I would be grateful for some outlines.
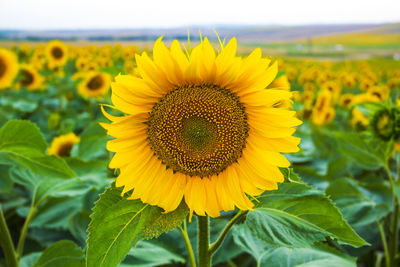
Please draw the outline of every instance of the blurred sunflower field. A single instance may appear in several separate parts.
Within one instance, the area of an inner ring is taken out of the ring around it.
[[[81,266],[95,267],[130,266],[212,266],[254,266],[386,266],[399,266],[400,130],[400,61],[382,58],[350,61],[284,58],[272,58],[262,54],[260,49],[236,55],[236,40],[219,44],[200,38],[202,42],[187,44],[155,42],[154,49],[143,50],[133,45],[74,46],[56,40],[34,45],[24,44],[8,48],[0,47],[0,243],[0,266],[20,267]],[[183,144],[177,149],[172,132],[177,123],[161,129],[165,118],[174,118],[182,110],[190,119],[191,114],[219,114],[216,106],[228,109],[232,116],[221,119],[222,126],[211,124],[200,116],[183,123]],[[216,162],[178,150],[191,145],[190,153],[211,153],[206,149],[219,140],[212,135],[214,131],[224,134]],[[150,142],[151,150],[142,149],[142,142]],[[224,161],[229,153],[235,156],[231,161]],[[230,165],[245,166],[231,171]],[[171,84],[175,84],[167,94],[164,90]],[[235,127],[235,139],[228,139]]]

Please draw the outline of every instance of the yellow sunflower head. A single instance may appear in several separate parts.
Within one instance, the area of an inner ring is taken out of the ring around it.
[[[358,108],[354,108],[352,111],[351,125],[356,129],[359,130],[365,130],[368,126],[370,122],[369,121],[368,117],[363,114]]]
[[[353,94],[345,94],[341,95],[341,96],[339,100],[339,105],[343,107],[347,108],[353,105],[352,104],[352,103],[354,96]]]
[[[89,63],[89,58],[83,57],[79,57],[75,62],[75,67],[80,71],[86,71],[87,69],[87,67]]]
[[[18,73],[19,65],[17,56],[11,51],[0,47],[0,90],[8,88],[11,86]]]
[[[382,85],[378,86],[373,86],[368,89],[367,94],[371,96],[371,97],[375,97],[382,101],[382,102],[386,100],[389,95],[389,87]]]
[[[50,68],[52,68],[65,65],[68,59],[68,48],[63,42],[56,40],[54,40],[47,43],[46,47],[45,52],[49,65]]]
[[[105,116],[110,119],[112,124],[101,124],[115,139],[108,142],[107,149],[116,153],[110,163],[110,168],[120,168],[120,174],[116,181],[116,187],[124,186],[123,193],[133,190],[129,199],[140,199],[144,202],[162,207],[166,212],[175,210],[183,198],[192,213],[217,217],[221,210],[228,211],[237,207],[243,210],[252,209],[253,204],[247,197],[261,194],[265,190],[277,190],[277,183],[285,180],[278,167],[287,167],[291,164],[280,152],[297,152],[300,139],[292,136],[294,127],[302,123],[295,117],[296,113],[285,108],[277,108],[276,104],[291,97],[292,93],[284,90],[266,89],[276,77],[278,71],[276,62],[271,64],[271,60],[261,56],[261,49],[256,49],[245,59],[236,55],[237,43],[235,38],[231,39],[226,46],[222,46],[218,54],[205,37],[200,44],[185,54],[176,40],[167,48],[160,38],[155,42],[152,59],[145,52],[135,56],[140,77],[119,74],[112,86],[112,94],[111,98],[115,108],[126,114],[121,117],[112,116],[104,111]]]
[[[20,87],[25,86],[28,90],[32,91],[36,90],[40,90],[44,88],[44,77],[39,74],[39,73],[33,65],[23,64],[21,64],[20,68],[20,72],[21,78],[19,81],[17,86]]]
[[[312,120],[314,124],[319,125],[327,124],[333,120],[335,116],[335,110],[332,106],[332,94],[330,91],[326,90],[321,90],[318,95],[314,106],[312,110]]]
[[[335,103],[338,99],[340,95],[342,89],[340,84],[339,82],[334,80],[330,80],[330,81],[325,82],[321,87],[322,90],[326,90],[330,92],[332,95],[332,101]]]
[[[104,96],[108,91],[110,87],[111,78],[109,74],[100,72],[92,71],[90,72],[89,72],[84,75],[84,79],[78,84],[77,88],[78,92],[81,96],[91,98],[89,97],[98,98]]]
[[[75,144],[79,143],[80,139],[78,136],[77,136],[72,132],[67,134],[58,136],[59,137],[54,137],[48,149],[47,150],[48,154],[53,155],[55,155],[61,157],[69,157],[73,148]]]
[[[360,89],[363,91],[368,91],[368,89],[372,87],[374,84],[375,83],[371,80],[365,77],[364,76],[360,82]]]

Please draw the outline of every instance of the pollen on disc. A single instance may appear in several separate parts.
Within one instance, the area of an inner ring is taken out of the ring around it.
[[[238,97],[229,90],[213,85],[207,85],[193,86],[189,85],[173,89],[155,104],[148,119],[148,139],[152,148],[157,156],[161,159],[164,164],[176,171],[192,176],[206,177],[220,173],[239,158],[245,145],[249,129],[245,110]]]

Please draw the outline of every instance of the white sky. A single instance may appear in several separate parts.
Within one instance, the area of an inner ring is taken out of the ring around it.
[[[233,24],[264,25],[327,24],[334,23],[373,23],[400,22],[400,0],[277,0],[178,0],[86,0],[0,0],[0,29],[26,29],[33,30],[56,29],[93,29],[170,27],[180,26]]]

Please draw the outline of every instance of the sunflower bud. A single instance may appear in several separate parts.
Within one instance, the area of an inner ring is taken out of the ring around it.
[[[57,129],[60,123],[60,119],[61,119],[60,115],[57,113],[51,113],[47,120],[48,125],[50,129]]]
[[[384,108],[377,111],[373,116],[371,122],[372,132],[379,138],[386,141],[391,140],[389,139],[398,140],[400,137],[400,110],[397,108]]]

